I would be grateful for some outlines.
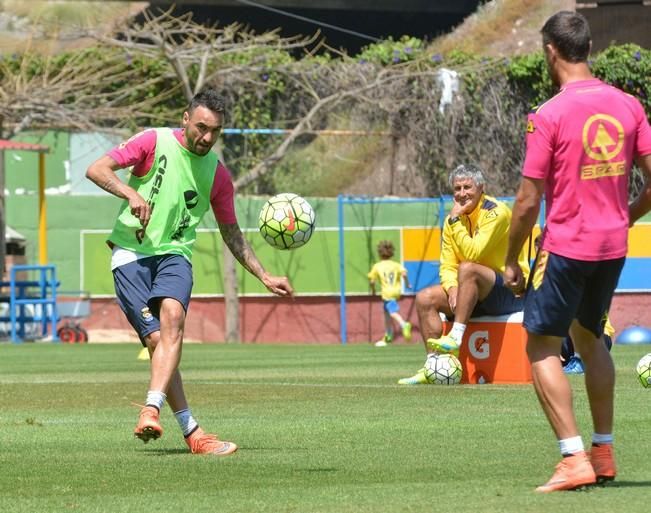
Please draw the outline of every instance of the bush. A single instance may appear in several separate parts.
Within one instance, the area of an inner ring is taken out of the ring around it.
[[[366,46],[357,57],[359,62],[363,64],[367,62],[384,65],[397,64],[402,62],[413,61],[423,54],[424,44],[422,40],[415,37],[403,36],[397,42],[390,37],[383,41]]]
[[[645,108],[647,117],[651,117],[651,50],[642,48],[633,44],[626,44],[618,46],[612,46],[598,54],[591,63],[593,73],[602,80],[623,90],[639,99]]]

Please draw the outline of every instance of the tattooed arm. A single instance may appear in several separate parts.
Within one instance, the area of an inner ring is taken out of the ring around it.
[[[270,275],[266,272],[249,244],[244,237],[242,231],[237,223],[229,224],[218,222],[219,230],[224,241],[233,255],[244,268],[259,279],[271,293],[281,296],[290,296],[294,293],[291,285],[286,277],[278,277]]]
[[[125,184],[116,176],[115,171],[121,167],[111,156],[105,155],[90,165],[86,173],[86,177],[104,190],[120,198],[126,199],[129,203],[132,214],[139,219],[142,226],[146,227],[151,216],[151,207],[133,188]]]

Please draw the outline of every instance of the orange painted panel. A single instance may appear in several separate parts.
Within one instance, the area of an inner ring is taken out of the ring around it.
[[[628,240],[628,257],[638,257],[647,258],[651,257],[651,224],[641,224],[633,226],[629,231]]]
[[[432,227],[430,228],[403,228],[403,260],[408,261],[427,261],[438,260],[440,257],[441,235],[439,227]]]

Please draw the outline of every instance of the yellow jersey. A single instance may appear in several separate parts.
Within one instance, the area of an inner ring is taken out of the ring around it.
[[[490,268],[499,273],[503,273],[508,243],[508,236],[511,219],[511,210],[507,205],[490,196],[483,194],[476,208],[468,215],[460,216],[460,220],[450,225],[448,216],[445,221],[442,234],[442,243],[439,274],[442,287],[447,291],[449,288],[458,286],[458,269],[461,262],[468,261],[480,264]],[[529,272],[529,266],[526,243],[520,253],[518,261],[524,275],[525,283],[528,278]]]
[[[372,282],[380,281],[382,300],[394,300],[399,298],[401,294],[401,278],[406,275],[407,271],[401,264],[388,258],[387,260],[382,260],[373,265],[372,269],[368,274],[368,279]]]

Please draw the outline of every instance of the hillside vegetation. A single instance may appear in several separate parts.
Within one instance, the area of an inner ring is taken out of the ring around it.
[[[390,136],[323,136],[314,140],[311,144],[297,147],[285,161],[280,163],[274,175],[274,188],[278,190],[301,190],[303,194],[332,196],[342,193],[352,194],[421,196],[436,193],[423,177],[422,170],[414,167],[414,155],[405,137],[394,141]],[[575,0],[492,0],[485,3],[450,33],[440,37],[423,47],[423,51],[444,58],[450,54],[463,53],[492,59],[525,55],[540,51],[540,29],[548,17],[560,10],[574,10]],[[404,53],[404,48],[417,47],[419,41],[405,35],[401,44],[392,45],[393,52],[387,52],[387,60],[398,51]],[[346,128],[350,122],[340,120],[330,121],[329,128]],[[511,194],[514,190],[498,184],[500,194]],[[377,51],[369,49],[363,56]],[[481,160],[477,154],[474,160]]]
[[[548,17],[560,10],[574,10],[576,2],[572,0],[491,0],[482,5],[460,25],[449,34],[442,36],[433,42],[432,46],[442,53],[448,53],[454,50],[492,57],[509,57],[526,54],[540,49],[540,29]]]
[[[125,22],[148,6],[149,2],[141,1],[123,2],[119,1],[47,0],[0,0],[0,53],[5,54],[24,51],[30,49],[46,54],[55,54],[63,51],[81,48],[94,44],[92,40],[78,37],[78,31],[93,27],[108,27]]]
[[[35,50],[12,53],[0,62],[0,79],[5,101],[0,107],[6,133],[15,134],[28,128],[131,131],[147,126],[177,123],[186,102],[199,87],[209,84],[222,90],[229,105],[229,127],[286,129],[280,133],[225,136],[222,152],[241,192],[267,194],[290,190],[304,195],[329,196],[344,193],[378,195],[430,196],[448,193],[447,171],[462,162],[475,162],[488,171],[492,194],[512,195],[518,179],[523,153],[525,115],[531,108],[553,94],[540,48],[539,26],[556,10],[573,7],[569,1],[496,0],[487,2],[449,35],[431,42],[408,36],[368,45],[355,57],[324,50],[312,55],[313,43],[279,39],[274,33],[254,35],[242,27],[204,27],[187,16],[175,16],[173,12],[139,18],[128,24],[118,22],[112,31],[92,30],[93,44],[81,50],[71,50],[52,56]],[[633,45],[621,45],[592,56],[594,74],[639,97],[651,112],[651,52]],[[65,10],[51,14],[49,2],[34,2],[32,10],[12,13],[14,23],[31,16],[33,40],[45,41],[52,32],[74,39],[74,27],[97,23],[84,15],[69,21]],[[62,27],[46,30],[39,20],[47,19],[48,27]],[[52,2],[52,6],[69,6],[67,2]]]
[[[448,34],[437,38],[428,45],[428,52],[444,56],[457,51],[482,57],[493,58],[520,56],[540,51],[540,29],[548,17],[560,10],[574,10],[576,2],[572,0],[492,0],[483,4],[461,24]],[[330,153],[337,155],[338,159],[328,159],[328,171],[336,176],[347,170],[349,174],[346,181],[315,183],[308,175],[303,178],[307,186],[307,194],[335,195],[342,192],[353,194],[384,195],[388,194],[421,196],[427,194],[428,184],[420,178],[420,174],[410,162],[414,155],[405,147],[407,142],[401,139],[396,161],[396,150],[387,138],[374,137],[364,141],[360,155],[360,147],[347,141],[325,143],[331,148]],[[323,144],[312,148],[303,148],[299,154],[309,161],[324,162]],[[499,189],[501,194],[511,194],[513,189]],[[357,162],[351,170],[350,162]]]

